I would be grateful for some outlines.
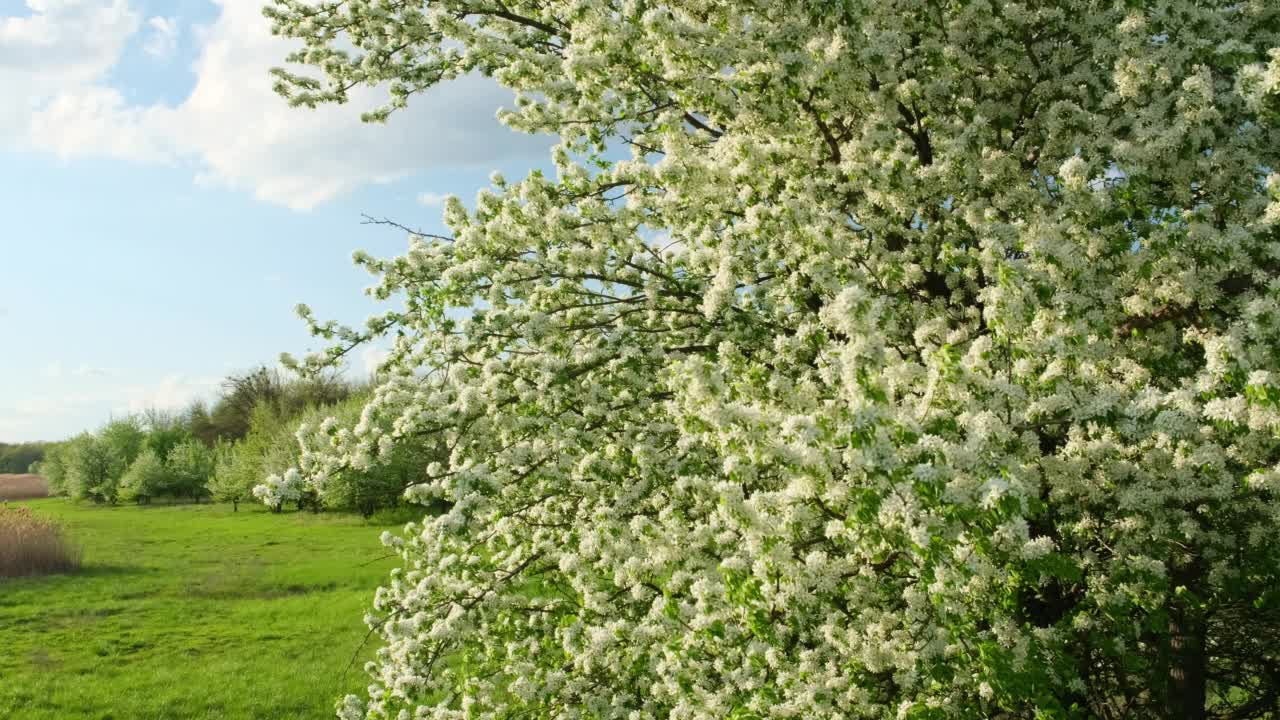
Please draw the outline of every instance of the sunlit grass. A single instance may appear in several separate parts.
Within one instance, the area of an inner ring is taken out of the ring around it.
[[[90,507],[47,498],[24,503],[43,516],[59,519],[84,549],[84,566],[77,574],[0,580],[0,717],[129,719],[244,718],[332,718],[334,701],[347,692],[359,692],[366,684],[361,665],[372,654],[361,617],[393,562],[377,539],[383,527],[348,516],[299,514],[273,515],[255,507],[235,513],[226,505]]]

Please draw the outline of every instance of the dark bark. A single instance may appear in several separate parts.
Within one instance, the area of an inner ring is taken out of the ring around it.
[[[1195,607],[1195,592],[1189,592],[1179,598],[1175,598],[1169,608],[1168,625],[1168,636],[1167,716],[1172,720],[1206,720],[1207,656],[1205,644],[1205,620],[1199,608]],[[1174,574],[1174,587],[1183,586],[1194,590],[1200,574],[1194,565]]]

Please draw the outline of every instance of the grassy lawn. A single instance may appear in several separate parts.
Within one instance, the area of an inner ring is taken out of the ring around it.
[[[153,720],[201,718],[332,718],[335,699],[365,687],[362,663],[373,651],[366,646],[350,671],[343,673],[367,634],[361,618],[377,586],[395,563],[377,541],[383,527],[349,516],[298,514],[272,515],[251,505],[234,514],[229,506],[206,505],[96,507],[75,505],[57,498],[24,502],[38,512],[60,518],[84,550],[84,567],[74,575],[0,580],[0,718]]]

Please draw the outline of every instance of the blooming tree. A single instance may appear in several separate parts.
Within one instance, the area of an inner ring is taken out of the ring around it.
[[[261,483],[252,487],[252,495],[271,508],[275,512],[281,512],[285,503],[290,502],[299,503],[300,510],[305,488],[298,470],[292,468],[280,475],[270,475]]]
[[[537,172],[515,183],[498,176],[469,210],[455,199],[444,209],[450,237],[415,234],[402,258],[356,260],[381,278],[372,294],[405,302],[354,330],[302,315],[333,347],[298,364],[318,369],[376,335],[395,338],[385,375],[356,426],[329,425],[301,460],[310,482],[378,461],[398,445],[437,437],[449,451],[406,488],[410,498],[448,500],[450,509],[386,540],[405,558],[367,618],[383,637],[367,695],[340,704],[341,718],[1252,718],[1273,717],[1280,689],[1280,179],[1280,21],[1280,5],[1266,0],[1030,3],[821,0],[438,0],[426,2],[276,0],[268,10],[277,32],[303,43],[290,60],[319,70],[276,71],[278,90],[299,106],[342,101],[358,85],[387,87],[388,104],[367,114],[380,121],[424,89],[469,73],[488,75],[517,93],[509,127],[558,135],[554,178]]]
[[[320,475],[314,474],[307,477],[304,485],[314,493],[318,503],[328,508],[354,510],[368,517],[378,510],[400,504],[402,490],[416,482],[428,464],[446,457],[438,441],[394,442],[390,434],[389,422],[379,435],[381,445],[376,456],[348,463],[340,470]],[[333,438],[345,426],[365,436],[371,431],[366,424],[374,420],[371,413],[366,411],[368,398],[363,392],[333,406],[313,409],[303,414],[291,439],[296,439],[290,461],[310,463],[311,456],[332,446]]]

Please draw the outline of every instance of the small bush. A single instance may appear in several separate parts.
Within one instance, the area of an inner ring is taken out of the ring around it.
[[[80,564],[80,550],[70,540],[60,525],[54,521],[34,515],[27,507],[9,507],[0,503],[0,577],[10,577],[67,572],[77,569]]]

